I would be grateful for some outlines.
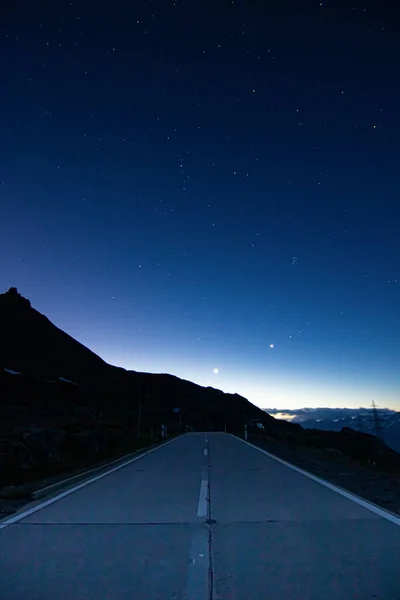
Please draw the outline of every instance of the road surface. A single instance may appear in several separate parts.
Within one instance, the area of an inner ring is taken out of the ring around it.
[[[28,506],[19,514],[0,523],[0,599],[5,600],[299,600],[400,600],[400,519],[346,497],[232,436],[224,433],[190,433],[176,439],[91,482]]]

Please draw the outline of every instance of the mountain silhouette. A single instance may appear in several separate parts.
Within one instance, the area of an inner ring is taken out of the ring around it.
[[[12,368],[25,374],[50,377],[63,374],[65,378],[77,379],[81,380],[95,375],[104,371],[109,366],[100,357],[57,327],[46,317],[32,307],[30,301],[19,294],[16,288],[10,288],[8,292],[0,295],[0,366]]]
[[[301,425],[275,419],[238,394],[229,394],[210,387],[204,387],[168,374],[153,374],[130,371],[111,365],[56,326],[46,317],[32,307],[30,301],[19,294],[16,288],[0,295],[0,473],[3,485],[14,483],[84,467],[161,440],[162,426],[166,426],[169,434],[179,434],[188,431],[225,431],[242,436],[246,427],[251,440],[267,445],[269,439],[299,449],[309,446],[337,451],[361,461],[369,461],[390,468],[400,469],[400,457],[376,437],[346,428],[337,433],[303,429]]]
[[[138,446],[156,441],[160,438],[161,426],[166,424],[168,433],[179,433],[189,430],[225,430],[242,434],[246,423],[251,428],[256,420],[266,427],[281,424],[238,394],[226,394],[214,388],[201,386],[168,374],[153,374],[130,371],[111,365],[56,326],[45,316],[32,307],[30,301],[20,295],[16,288],[11,288],[0,297],[0,470],[5,478],[19,479],[27,476],[70,468],[84,462],[129,451]]]

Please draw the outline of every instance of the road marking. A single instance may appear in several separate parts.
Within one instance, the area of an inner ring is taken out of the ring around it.
[[[204,525],[204,530],[197,531],[193,536],[191,542],[189,558],[189,566],[186,593],[185,598],[188,600],[208,600],[210,596],[209,587],[209,569],[210,559],[209,555],[208,532]]]
[[[207,456],[208,454],[208,450],[206,447],[204,450],[204,456]]]
[[[208,494],[208,480],[204,479],[201,482],[198,504],[197,515],[199,517],[206,517],[208,512],[207,498]]]
[[[99,480],[108,475],[156,451],[177,440],[180,436],[172,439],[157,447],[147,451],[105,472],[91,478],[47,500],[38,504],[33,507],[4,520],[0,522],[0,530],[12,524],[16,523],[63,498],[73,493],[94,482]]]
[[[267,451],[229,433],[229,435],[253,448],[295,471],[324,486],[366,509],[395,524],[400,526],[400,517],[350,492],[302,469],[272,454]]]

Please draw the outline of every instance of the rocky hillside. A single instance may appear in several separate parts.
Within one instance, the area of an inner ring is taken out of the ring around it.
[[[300,426],[275,419],[237,394],[226,394],[210,387],[206,388],[167,374],[156,375],[129,371],[110,365],[50,322],[46,317],[31,307],[30,302],[19,294],[14,287],[0,297],[0,487],[68,471],[95,463],[102,459],[119,455],[160,439],[161,425],[167,425],[169,435],[189,430],[225,430],[242,436],[246,423],[250,434],[255,431],[264,439],[278,440],[295,448],[308,447],[328,448],[332,457],[339,452],[386,469],[399,469],[400,457],[374,436],[363,435],[348,429],[338,432],[306,431]]]
[[[11,288],[7,293],[0,295],[0,473],[3,485],[74,468],[125,452],[160,439],[161,425],[165,424],[170,435],[187,430],[213,430],[243,431],[245,423],[258,419],[266,428],[273,419],[239,395],[225,394],[216,389],[203,387],[167,374],[156,375],[129,371],[108,364],[95,354],[51,323],[47,318],[32,307],[29,301],[21,296],[15,288]]]

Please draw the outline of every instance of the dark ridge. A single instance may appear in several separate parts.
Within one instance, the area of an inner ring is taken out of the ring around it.
[[[166,425],[169,436],[186,431],[226,431],[242,436],[246,425],[250,439],[262,445],[273,441],[295,449],[309,447],[327,450],[327,460],[346,455],[365,463],[374,463],[383,468],[399,470],[400,457],[376,437],[359,433],[347,428],[339,432],[307,430],[298,425],[275,419],[240,395],[224,393],[211,387],[204,387],[168,374],[152,374],[129,371],[110,365],[90,350],[57,327],[47,318],[32,307],[30,301],[20,295],[15,287],[0,296],[0,485],[19,483],[81,468],[161,440],[161,426]]]

